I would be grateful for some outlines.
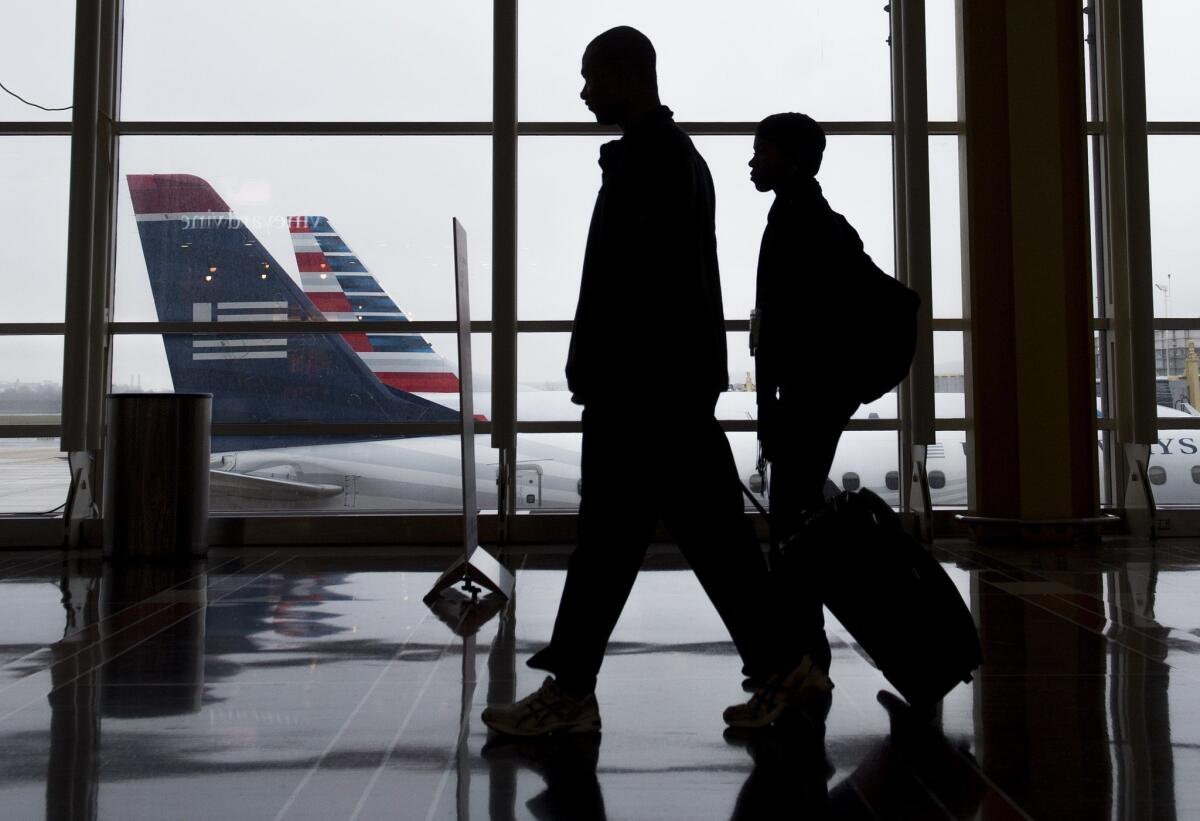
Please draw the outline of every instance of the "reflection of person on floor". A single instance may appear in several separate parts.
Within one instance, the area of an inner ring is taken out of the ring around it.
[[[731,821],[783,817],[849,820],[887,818],[923,818],[976,819],[988,787],[965,739],[950,740],[918,715],[901,699],[883,690],[877,697],[890,718],[890,733],[868,746],[852,773],[829,790],[826,783],[836,771],[826,756],[824,730],[802,723],[784,723],[750,733],[725,732],[728,743],[745,746],[755,765],[740,791]],[[843,753],[859,745],[841,745]]]
[[[589,232],[566,372],[574,400],[583,405],[582,484],[578,545],[569,561],[566,582],[550,644],[528,661],[530,666],[553,673],[538,691],[514,705],[487,707],[482,718],[491,729],[516,736],[600,729],[600,718],[594,690],[608,640],[623,609],[659,519],[668,527],[730,632],[749,676],[762,684],[795,665],[791,644],[777,641],[773,597],[764,594],[768,580],[763,554],[744,510],[730,445],[714,414],[718,395],[728,387],[724,320],[716,252],[714,188],[708,166],[658,97],[654,47],[641,32],[624,26],[602,33],[589,44],[582,58],[583,99],[600,123],[618,125],[624,136],[600,148],[601,181]],[[645,494],[629,494],[629,453],[650,461],[662,480]],[[735,709],[734,722],[770,723],[785,705],[773,696]],[[635,336],[628,334],[623,324],[631,312],[639,319]],[[633,396],[639,415],[629,415]]]
[[[549,739],[502,739],[491,742],[483,748],[482,755],[493,772],[512,766],[523,766],[539,774],[545,781],[546,789],[525,804],[535,819],[571,819],[575,821],[604,821],[607,817],[602,791],[596,774],[601,736],[597,733],[579,734],[566,734]],[[501,817],[515,818],[515,806],[501,810]],[[492,818],[496,818],[497,807],[492,807]],[[515,790],[508,797],[515,803]]]
[[[732,730],[726,730],[726,739],[730,744],[744,745],[755,765],[739,793],[731,821],[751,821],[780,817],[807,818],[826,818],[828,802],[827,782],[833,771],[825,752],[824,729],[793,722],[740,734]]]
[[[965,739],[949,739],[912,710],[904,701],[887,691],[881,691],[876,698],[889,714],[890,734],[875,744],[850,775],[830,792],[827,817],[837,819],[876,818],[880,817],[968,819],[978,818],[982,801],[990,789]],[[1012,808],[996,807],[998,817],[1016,814]]]

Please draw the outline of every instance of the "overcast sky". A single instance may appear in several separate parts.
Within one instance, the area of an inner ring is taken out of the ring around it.
[[[201,4],[163,0],[126,0],[123,118],[131,120],[489,120],[491,112],[491,0],[436,2],[276,0],[214,0]],[[474,316],[490,315],[490,143],[487,137],[356,137],[346,138],[145,137],[123,139],[120,170],[124,173],[194,173],[210,181],[288,271],[296,271],[287,233],[272,216],[324,214],[404,310],[417,319],[453,318],[450,217],[458,216],[469,229]],[[887,20],[882,0],[767,0],[738,4],[715,0],[607,0],[603,3],[523,0],[521,5],[519,105],[521,119],[587,121],[589,114],[579,101],[579,56],[590,37],[614,24],[633,24],[649,34],[658,49],[662,98],[681,120],[756,120],[776,110],[802,110],[822,120],[886,120],[890,116]],[[519,157],[519,311],[522,319],[569,319],[573,313],[588,218],[599,180],[596,137],[522,138]],[[0,302],[0,322],[62,320],[69,139],[0,137],[0,216],[10,238],[4,273],[11,298]],[[1171,273],[1171,315],[1200,315],[1200,276],[1191,239],[1200,231],[1198,137],[1154,137],[1150,142],[1155,281]],[[47,106],[70,103],[74,0],[0,0],[6,25],[0,35],[0,82]],[[745,318],[752,304],[754,265],[769,198],[754,191],[747,178],[749,137],[706,137],[695,140],[712,168],[718,191],[718,230],[727,318]],[[893,271],[891,155],[888,137],[831,137],[821,180],[834,208],[847,214],[880,267]],[[1150,119],[1200,119],[1200,64],[1192,38],[1200,28],[1200,3],[1190,0],[1146,0],[1148,107]],[[931,171],[935,316],[961,317],[957,139],[931,138]],[[931,120],[955,119],[953,0],[927,0]],[[117,319],[155,319],[127,190],[122,183],[119,215]],[[59,378],[61,341],[0,340],[0,380]],[[140,374],[146,387],[170,387],[160,343],[155,337],[118,340],[114,379]],[[560,381],[566,336],[522,337],[520,380],[532,383]],[[962,372],[961,334],[938,334],[936,357],[939,372]],[[68,114],[43,114],[2,96],[0,120],[65,119]],[[752,368],[741,334],[730,339],[732,379]],[[449,358],[455,353],[448,339],[434,341]],[[486,339],[475,364],[487,369]],[[1163,294],[1156,291],[1156,313],[1167,310]]]

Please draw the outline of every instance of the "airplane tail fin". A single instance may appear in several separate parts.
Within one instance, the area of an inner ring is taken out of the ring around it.
[[[243,334],[166,334],[164,341],[175,390],[213,393],[213,422],[289,422],[312,421],[347,422],[454,421],[458,412],[410,393],[385,387],[341,335],[319,333],[326,315],[298,286],[206,181],[187,174],[130,174],[127,178],[158,317],[164,322],[280,321],[280,334],[268,336]]]
[[[328,320],[365,321],[406,321],[410,318],[397,306],[366,267],[323,216],[291,216],[289,226],[303,291]],[[450,364],[419,334],[379,334],[367,332],[344,335],[344,339],[383,384],[405,393],[458,394],[459,380]]]

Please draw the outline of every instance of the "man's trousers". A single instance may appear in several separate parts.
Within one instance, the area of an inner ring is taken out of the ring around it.
[[[609,638],[629,595],[659,520],[665,524],[729,631],[749,675],[764,678],[795,663],[790,642],[780,640],[781,624],[760,545],[745,511],[734,460],[727,438],[709,408],[644,423],[626,412],[588,407],[583,413],[582,478],[578,544],[569,560],[566,581],[550,645],[529,659],[529,666],[554,672],[562,687],[575,694],[593,691]]]

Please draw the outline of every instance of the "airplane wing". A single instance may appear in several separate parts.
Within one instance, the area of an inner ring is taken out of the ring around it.
[[[214,495],[231,495],[243,499],[253,499],[265,501],[297,500],[333,497],[344,493],[344,486],[329,484],[318,484],[261,477],[218,470],[210,470],[210,489]]]

